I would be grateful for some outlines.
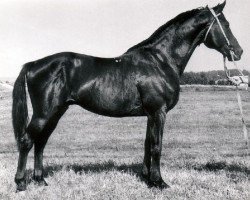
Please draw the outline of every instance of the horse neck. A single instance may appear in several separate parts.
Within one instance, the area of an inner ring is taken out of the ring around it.
[[[166,30],[164,32],[154,43],[151,43],[150,48],[156,49],[156,52],[160,52],[160,56],[165,57],[165,61],[171,67],[180,75],[183,73],[188,62],[196,47],[201,43],[203,38],[203,34],[205,31],[204,24],[204,20],[200,24],[194,18],[187,20],[178,26],[174,26],[170,27]]]

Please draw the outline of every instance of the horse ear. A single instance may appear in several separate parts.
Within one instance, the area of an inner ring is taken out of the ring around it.
[[[219,4],[213,8],[216,13],[221,13],[223,10],[226,4],[226,0],[221,4]]]

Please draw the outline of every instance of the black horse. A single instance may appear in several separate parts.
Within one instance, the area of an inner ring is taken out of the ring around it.
[[[14,131],[19,151],[19,157],[17,171],[15,178],[18,190],[26,190],[26,183],[25,172],[28,153],[34,144],[35,157],[34,168],[34,180],[41,184],[46,184],[43,175],[43,151],[47,141],[62,116],[71,104],[75,104],[95,113],[102,115],[113,117],[148,116],[145,146],[145,152],[142,173],[149,185],[161,188],[169,187],[161,178],[160,165],[160,160],[162,148],[162,137],[166,114],[170,110],[175,106],[178,100],[180,88],[179,81],[185,67],[196,47],[202,43],[208,47],[219,51],[231,61],[230,50],[234,50],[234,59],[239,60],[243,51],[230,30],[229,25],[222,12],[226,2],[213,8],[216,14],[221,13],[218,17],[229,41],[232,45],[228,45],[217,22],[208,7],[196,9],[182,13],[159,28],[147,39],[131,48],[121,56],[114,58],[101,58],[69,52],[58,53],[24,65],[15,83],[13,94],[13,108],[12,112]],[[33,116],[28,124],[28,118],[26,94],[25,89],[26,83],[33,108]]]

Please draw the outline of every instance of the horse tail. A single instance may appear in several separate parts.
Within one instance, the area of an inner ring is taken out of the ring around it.
[[[19,150],[19,145],[25,133],[28,122],[28,109],[27,105],[26,88],[26,78],[27,68],[27,64],[25,64],[22,69],[18,77],[15,82],[13,90],[12,99],[13,97],[12,112],[12,120],[15,138],[17,143],[18,148]]]

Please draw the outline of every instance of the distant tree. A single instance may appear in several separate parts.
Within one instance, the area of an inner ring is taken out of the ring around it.
[[[224,70],[212,70],[214,71],[202,72],[185,72],[182,76],[180,82],[180,84],[184,85],[187,84],[194,84],[211,85],[215,84],[226,85],[230,84],[227,80],[227,78]],[[232,76],[236,76],[240,75],[238,70],[234,69],[235,70],[230,70],[230,75]],[[249,76],[250,74],[250,72],[245,70],[243,72],[244,75]]]
[[[215,81],[213,80],[209,80],[209,85],[215,85]]]

